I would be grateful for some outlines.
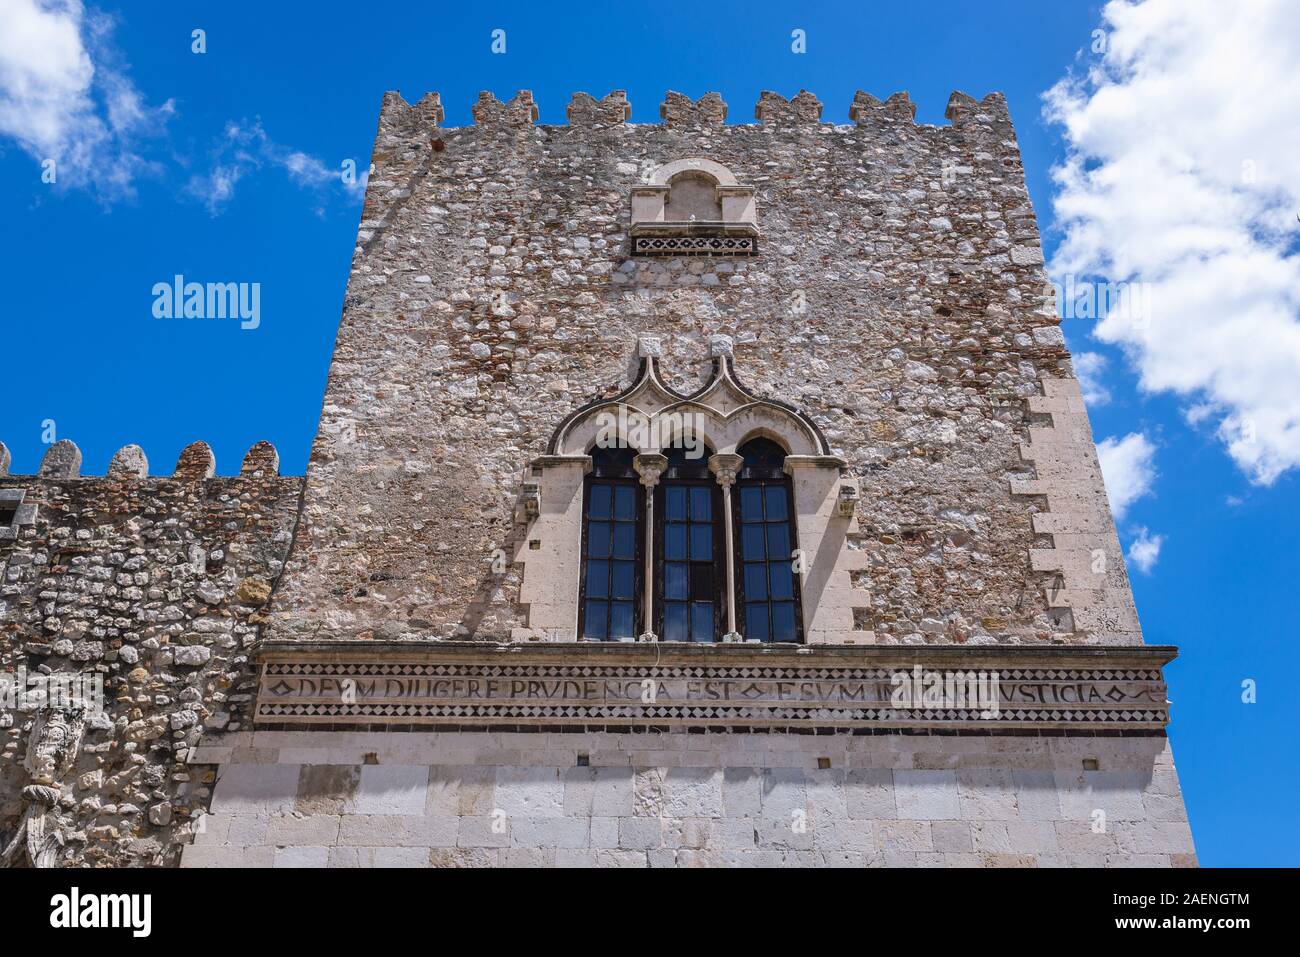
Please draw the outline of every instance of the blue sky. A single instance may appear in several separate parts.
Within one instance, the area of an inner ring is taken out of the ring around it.
[[[921,123],[941,123],[950,92],[1007,94],[1049,257],[1058,249],[1081,274],[1103,259],[1132,275],[1131,248],[1098,252],[1097,231],[1054,217],[1054,192],[1085,198],[1088,185],[1054,185],[1049,171],[1074,153],[1085,170],[1110,162],[1131,169],[1121,146],[1044,119],[1044,91],[1097,61],[1093,31],[1104,25],[1098,3],[1051,2],[778,4],[722,3],[578,6],[567,16],[554,4],[363,4],[141,3],[56,10],[75,25],[98,72],[86,99],[61,88],[41,102],[87,145],[88,169],[62,167],[57,184],[42,183],[40,159],[49,129],[0,118],[0,240],[7,298],[0,439],[13,451],[13,473],[34,472],[51,432],[80,444],[86,474],[102,474],[114,450],[130,442],[143,446],[156,474],[168,474],[182,446],[201,438],[214,448],[220,474],[235,473],[245,449],[262,438],[277,445],[285,474],[302,474],[318,416],[360,210],[360,194],[335,175],[347,160],[367,166],[382,91],[397,88],[412,102],[428,89],[441,92],[446,126],[467,124],[477,91],[533,90],[544,123],[562,123],[571,93],[627,89],[635,122],[656,122],[664,91],[721,92],[733,122],[750,122],[760,90],[813,91],[825,104],[823,119],[844,123],[854,91],[910,91]],[[1207,865],[1300,865],[1292,794],[1300,788],[1294,745],[1297,707],[1293,594],[1300,523],[1288,425],[1269,418],[1269,410],[1296,411],[1283,385],[1244,397],[1219,365],[1227,339],[1196,335],[1202,351],[1190,357],[1121,332],[1098,341],[1092,320],[1068,319],[1064,328],[1074,350],[1098,355],[1092,419],[1097,440],[1136,435],[1122,481],[1135,492],[1119,523],[1123,545],[1162,536],[1148,573],[1129,565],[1147,641],[1180,645],[1183,656],[1169,668],[1174,719],[1171,735],[1201,861]],[[157,322],[150,289],[178,273],[195,280],[261,283],[261,324]],[[1232,455],[1215,424],[1242,407],[1281,448],[1266,471],[1240,446]],[[1274,174],[1266,139],[1203,161],[1259,164],[1263,180]],[[1271,339],[1264,324],[1263,347],[1293,359],[1296,339]],[[1294,301],[1274,296],[1278,323],[1295,323]],[[1293,266],[1294,236],[1272,245],[1276,260]],[[1110,23],[1117,39],[1138,35],[1143,25]],[[1084,104],[1055,100],[1066,116],[1088,117]],[[506,54],[491,53],[491,32],[506,30]],[[807,53],[791,52],[793,29],[806,30]],[[1240,700],[1246,679],[1257,681],[1257,704]],[[206,53],[191,52],[194,29],[206,31]],[[1243,354],[1237,378],[1251,380],[1251,353]],[[8,16],[36,0],[3,0]],[[1187,381],[1170,372],[1201,368]],[[1287,377],[1272,365],[1258,375]]]

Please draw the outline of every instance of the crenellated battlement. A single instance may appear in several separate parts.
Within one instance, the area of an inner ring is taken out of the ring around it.
[[[773,91],[763,91],[755,105],[754,118],[762,125],[803,126],[836,125],[823,117],[823,105],[815,95],[803,89],[790,98]],[[717,92],[708,92],[696,99],[675,91],[668,91],[658,111],[664,127],[704,127],[725,125],[730,107]],[[505,103],[490,91],[482,91],[471,109],[475,127],[517,129],[538,125],[539,108],[530,91],[520,90]],[[632,108],[624,90],[614,90],[599,100],[585,92],[575,92],[565,110],[569,127],[598,127],[629,123]],[[859,127],[915,124],[916,105],[906,91],[896,92],[883,101],[866,91],[856,91],[847,118]],[[994,92],[979,100],[961,91],[952,92],[945,113],[952,130],[972,125],[1011,124],[1005,95]],[[412,106],[395,90],[385,93],[380,121],[390,123],[415,123],[422,126],[439,127],[445,115],[439,94],[427,93]]]
[[[64,439],[53,443],[46,451],[37,472],[30,476],[10,473],[11,454],[4,443],[0,442],[0,478],[29,478],[53,480],[88,479],[104,479],[128,481],[150,478],[148,459],[140,446],[132,444],[119,449],[113,456],[104,476],[86,476],[81,473],[82,453],[74,442]],[[159,476],[182,482],[196,482],[216,477],[215,456],[206,442],[196,441],[183,449],[170,476]],[[270,442],[260,441],[251,447],[243,458],[239,474],[242,478],[274,478],[280,476],[278,452]]]

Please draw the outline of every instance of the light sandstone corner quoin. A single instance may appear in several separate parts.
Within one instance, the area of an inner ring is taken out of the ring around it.
[[[542,125],[531,92],[478,95],[471,126],[445,128],[441,97],[385,94],[343,312],[307,476],[282,479],[270,445],[251,450],[238,477],[219,477],[207,445],[188,446],[170,478],[150,478],[143,450],[124,447],[103,477],[84,477],[75,445],[53,445],[35,476],[12,476],[0,445],[0,670],[102,675],[107,713],[28,709],[0,728],[0,849],[7,863],[304,866],[1184,866],[1196,861],[1165,729],[1170,717],[1163,670],[1177,650],[1144,645],[1080,392],[1060,331],[1006,100],[953,93],[944,126],[918,125],[908,94],[853,96],[847,122],[828,122],[814,94],[762,92],[750,124],[731,123],[720,95],[666,94],[656,123],[633,123],[626,91],[572,96],[565,125]],[[900,675],[996,676],[995,703],[897,697]]]

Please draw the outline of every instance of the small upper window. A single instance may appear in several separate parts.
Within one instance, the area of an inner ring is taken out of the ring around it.
[[[739,184],[729,169],[714,161],[698,158],[667,163],[654,171],[648,184],[633,187],[630,229],[633,255],[699,256],[744,256],[756,253],[758,236],[755,189]]]

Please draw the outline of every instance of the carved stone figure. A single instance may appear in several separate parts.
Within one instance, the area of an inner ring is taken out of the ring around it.
[[[58,851],[66,841],[66,823],[58,809],[63,779],[74,767],[85,727],[82,712],[53,709],[43,709],[37,712],[30,735],[24,766],[30,774],[30,783],[21,791],[26,804],[19,827],[10,844],[0,852],[0,865],[13,866],[21,862],[23,850],[30,865],[38,868],[55,866]]]

